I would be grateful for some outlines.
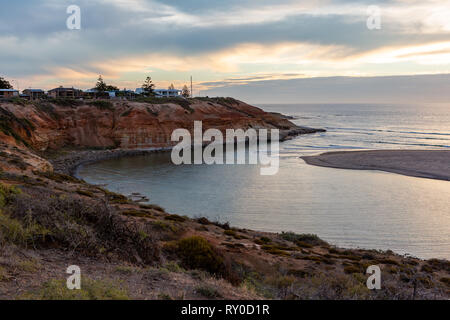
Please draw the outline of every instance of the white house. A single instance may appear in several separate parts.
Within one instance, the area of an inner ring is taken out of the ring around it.
[[[173,89],[155,89],[154,92],[157,98],[158,97],[178,97],[180,96],[182,92],[181,90]]]
[[[153,91],[156,97],[180,97],[182,92],[182,90],[172,89],[154,89]],[[135,91],[136,94],[141,94],[145,93],[145,90],[142,88],[137,88]]]

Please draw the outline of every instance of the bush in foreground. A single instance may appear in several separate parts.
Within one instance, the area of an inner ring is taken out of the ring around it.
[[[223,258],[213,246],[205,239],[201,237],[197,236],[186,238],[179,241],[177,251],[182,260],[183,265],[188,268],[193,269],[201,269],[209,272],[215,274],[221,273],[224,267],[224,262]]]
[[[242,279],[233,268],[233,265],[221,252],[205,239],[199,236],[194,236],[177,241],[176,249],[177,255],[181,258],[183,267],[187,269],[199,269],[222,277],[235,285],[241,283]]]

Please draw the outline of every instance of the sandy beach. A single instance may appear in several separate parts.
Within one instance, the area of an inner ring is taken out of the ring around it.
[[[450,181],[450,150],[374,150],[372,151],[356,151],[330,152],[315,156],[309,156],[301,157],[307,164],[325,167],[364,170],[377,170],[400,174],[410,176],[443,180]]]

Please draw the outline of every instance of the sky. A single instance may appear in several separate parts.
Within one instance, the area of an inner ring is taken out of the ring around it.
[[[413,84],[412,93],[418,88],[431,88],[423,95],[448,102],[448,95],[435,95],[448,89],[449,78],[441,74],[450,74],[450,0],[253,0],[22,0],[16,1],[0,0],[0,76],[7,78],[17,89],[36,88],[50,89],[61,85],[86,89],[93,87],[100,74],[107,83],[123,88],[134,89],[140,86],[147,76],[151,76],[158,88],[166,88],[171,83],[180,88],[194,76],[194,95],[231,95],[254,102],[264,102],[270,99],[281,102],[297,101],[302,98],[307,102],[341,99],[355,101],[359,99],[348,98],[352,93],[368,91],[365,99],[370,100],[382,93],[385,100],[394,99],[407,100],[409,92],[398,98],[397,86]],[[67,8],[73,4],[80,8],[80,29],[69,29]],[[366,87],[375,85],[381,89],[372,97]],[[314,85],[319,88],[306,92],[306,88]],[[341,86],[347,79],[352,85]],[[337,95],[336,87],[342,88]]]

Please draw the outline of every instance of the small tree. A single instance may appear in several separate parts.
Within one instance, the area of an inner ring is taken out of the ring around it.
[[[101,75],[100,75],[96,84],[95,88],[99,93],[103,93],[107,91],[108,87],[104,81]]]
[[[187,86],[188,85],[184,85],[183,89],[182,90],[182,96],[186,98],[190,97],[190,91]]]
[[[155,86],[152,81],[151,77],[147,77],[142,87],[144,90],[144,95],[147,96],[153,96],[153,91]]]
[[[170,90],[174,90],[175,88],[173,84],[171,84],[168,89]]]
[[[13,89],[12,85],[5,79],[1,77],[0,78],[0,89]]]
[[[113,85],[107,85],[106,87],[106,91],[110,92],[111,91],[117,91],[121,90],[117,87]]]

